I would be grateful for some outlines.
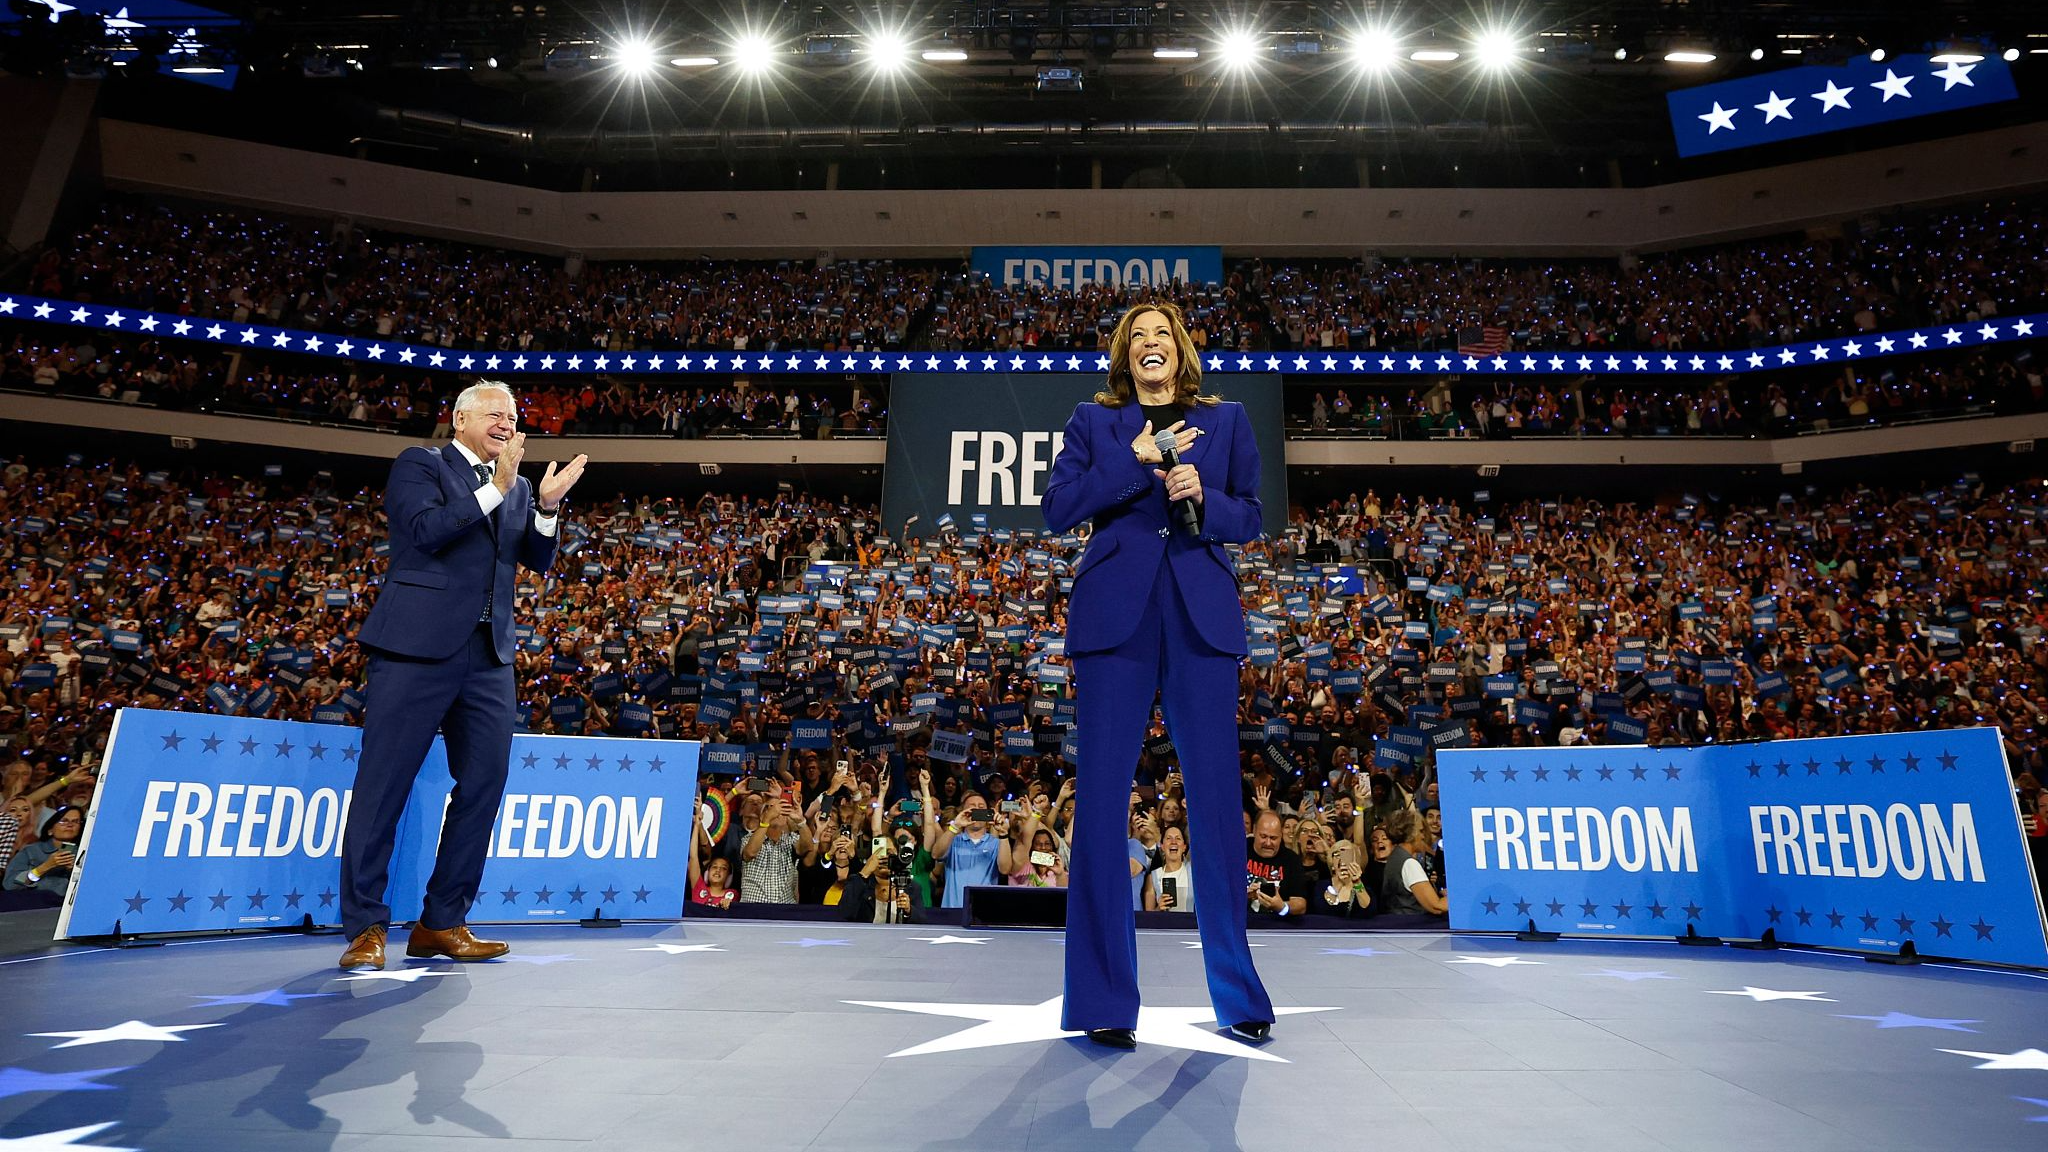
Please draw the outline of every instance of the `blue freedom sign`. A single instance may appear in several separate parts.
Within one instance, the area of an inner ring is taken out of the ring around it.
[[[1214,284],[1223,280],[1220,246],[1000,246],[973,248],[970,267],[1005,287],[1028,285],[1056,289],[1078,289],[1092,284],[1118,288],[1180,284]]]
[[[2022,965],[2048,965],[2048,934],[2005,758],[1996,729],[1967,729],[1680,749],[1632,747],[1439,751],[1448,900],[1454,930],[1514,930],[1528,925],[1573,934],[1625,936],[1681,935],[1690,925],[1703,935],[1758,939],[1768,929],[1781,941],[1870,952],[1893,952],[1910,941],[1921,954]]]
[[[1698,155],[1899,120],[2013,99],[2017,93],[2009,66],[1993,55],[1974,62],[1935,63],[1926,55],[1906,55],[1875,62],[1862,55],[1838,65],[1798,67],[1674,91],[1667,96],[1677,149],[1682,156]]]
[[[127,708],[118,715],[85,832],[80,862],[58,923],[59,939],[122,933],[161,933],[339,924],[340,853],[362,730],[334,725]],[[580,918],[604,908],[623,917],[670,920],[682,916],[698,757],[696,742],[518,734],[514,736],[508,779],[471,921],[481,923]],[[417,917],[452,782],[440,739],[435,739],[397,831],[388,896],[396,922]]]

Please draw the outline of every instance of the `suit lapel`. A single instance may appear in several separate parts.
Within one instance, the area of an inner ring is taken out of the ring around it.
[[[1206,454],[1210,441],[1217,432],[1220,425],[1218,418],[1219,408],[1198,404],[1190,407],[1186,420],[1187,427],[1199,429],[1201,433],[1182,457],[1183,463],[1199,463]]]
[[[462,497],[473,499],[477,487],[474,468],[452,441],[441,450],[441,456],[446,464],[448,477]],[[505,511],[519,490],[516,482],[513,489],[506,498],[487,518],[494,538],[502,534],[504,525],[510,521]]]

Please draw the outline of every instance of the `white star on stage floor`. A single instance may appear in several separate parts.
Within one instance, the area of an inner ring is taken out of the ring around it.
[[[675,944],[655,942],[650,946],[632,949],[634,951],[659,951],[669,955],[705,952],[725,952],[723,947],[713,944]]]
[[[1515,956],[1495,957],[1461,956],[1447,964],[1472,964],[1485,965],[1497,968],[1522,965],[1540,965],[1545,962],[1525,960]]]
[[[1834,1002],[1831,998],[1816,992],[1775,990],[1750,986],[1746,986],[1740,990],[1708,990],[1708,994],[1735,996],[1747,996],[1755,1002],[1767,1002],[1781,1000],[1792,1000]]]
[[[1082,1037],[1083,1032],[1061,1029],[1062,996],[1035,1005],[844,1001],[855,1005],[977,1021],[973,1027],[889,1054],[890,1058]],[[1141,1007],[1136,1032],[1137,1043],[1273,1062],[1289,1061],[1226,1037],[1216,1030],[1196,1026],[1204,1022],[1215,1023],[1213,1009],[1189,1007],[1163,1008]],[[1276,1007],[1276,1015],[1283,1016],[1336,1010],[1328,1007]]]
[[[974,945],[986,944],[990,938],[980,938],[959,936],[948,934],[937,937],[923,937],[913,938],[927,943],[931,945],[953,945],[957,944]]]
[[[101,1029],[73,1031],[58,1031],[29,1034],[38,1037],[68,1037],[67,1042],[54,1046],[52,1050],[111,1042],[132,1040],[166,1042],[183,1042],[182,1032],[220,1027],[219,1023],[178,1026],[154,1026],[139,1020],[129,1020],[117,1025]]]
[[[104,1152],[140,1152],[131,1148],[118,1148],[102,1145],[81,1145],[75,1141],[94,1135],[114,1126],[116,1122],[105,1122],[97,1124],[23,1137],[9,1138],[0,1137],[0,1152],[46,1152],[46,1150],[88,1147]]]
[[[1835,1014],[1841,1018],[1875,1022],[1878,1029],[1913,1028],[1928,1028],[1976,1033],[1980,1030],[1963,1026],[1984,1021],[1975,1019],[1953,1018],[1928,1018],[1890,1010],[1885,1016]]]
[[[1661,971],[1637,970],[1619,970],[1608,968],[1597,972],[1581,973],[1586,976],[1615,978],[1633,983],[1644,980],[1674,980],[1678,978]]]
[[[1201,950],[1203,947],[1202,941],[1197,940],[1191,941],[1183,941],[1184,946],[1189,949],[1196,950]],[[1268,946],[1265,944],[1253,942],[1246,946],[1253,948],[1263,948]]]
[[[412,983],[429,976],[448,976],[456,974],[454,969],[436,969],[420,967],[387,971],[369,971],[353,973],[339,978],[344,982],[385,980],[406,983]]]
[[[1977,1070],[2025,1070],[2048,1071],[2048,1052],[2033,1047],[2010,1053],[1999,1053],[1946,1049],[1937,1049],[1942,1052],[1979,1059],[1986,1062],[1976,1065]]]

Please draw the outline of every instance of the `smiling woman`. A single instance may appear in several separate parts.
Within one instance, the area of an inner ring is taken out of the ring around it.
[[[1195,906],[1215,1016],[1243,1040],[1264,1040],[1275,1014],[1252,963],[1244,933],[1249,901],[1268,898],[1246,888],[1235,727],[1238,658],[1245,652],[1243,612],[1232,561],[1222,546],[1260,536],[1259,457],[1243,407],[1201,392],[1201,365],[1178,308],[1164,302],[1139,304],[1123,316],[1112,334],[1108,384],[1093,402],[1076,406],[1042,502],[1049,529],[1061,533],[1088,519],[1094,531],[1075,573],[1065,643],[1075,668],[1078,795],[1072,837],[1064,1026],[1109,1047],[1132,1048],[1139,1007],[1134,948],[1134,910],[1123,803],[1157,695],[1169,733],[1182,758]]]

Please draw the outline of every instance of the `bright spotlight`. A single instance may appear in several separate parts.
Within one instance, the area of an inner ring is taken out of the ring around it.
[[[733,44],[732,60],[742,71],[756,74],[765,72],[774,66],[775,46],[764,37],[748,34]]]
[[[1361,69],[1374,72],[1384,71],[1394,65],[1399,57],[1399,46],[1395,37],[1383,29],[1370,29],[1363,32],[1354,43],[1353,50],[1357,66]]]
[[[898,32],[883,31],[871,34],[866,39],[866,52],[869,64],[879,71],[892,72],[906,67],[910,59],[910,46]]]
[[[2001,58],[2007,62],[2013,62],[2018,60],[2020,53],[2017,48],[2007,48],[2001,54]]]
[[[927,62],[950,63],[965,62],[969,57],[966,51],[956,48],[935,48],[922,51],[921,58]]]
[[[1869,59],[1873,62],[1883,62],[1887,57],[1887,51],[1883,48],[1875,48],[1869,54]]]
[[[619,70],[629,76],[645,76],[655,68],[656,56],[653,46],[645,40],[635,39],[622,42],[616,48],[613,55],[614,61]]]
[[[1627,47],[1616,47],[1613,52],[1613,59],[1619,62],[1624,62],[1629,58],[1629,53]]]
[[[1761,61],[1764,57],[1765,51],[1760,47],[1750,49],[1749,58],[1752,61]]]
[[[1693,50],[1676,50],[1667,52],[1663,58],[1666,62],[1684,64],[1704,64],[1713,62],[1717,57],[1713,52]]]
[[[1232,30],[1224,34],[1218,46],[1219,57],[1225,66],[1234,69],[1247,69],[1258,61],[1262,46],[1260,38],[1247,30]]]
[[[1504,30],[1491,30],[1481,34],[1474,43],[1475,56],[1481,66],[1490,70],[1507,69],[1516,62],[1520,48],[1513,34]]]
[[[706,56],[678,56],[669,60],[671,66],[682,68],[712,67],[720,63],[716,57]]]

